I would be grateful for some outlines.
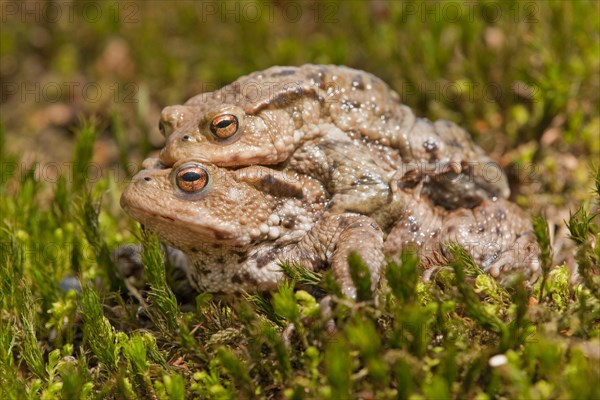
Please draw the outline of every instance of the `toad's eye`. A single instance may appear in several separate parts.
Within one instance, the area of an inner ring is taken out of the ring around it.
[[[176,179],[177,184],[179,188],[185,192],[190,193],[194,193],[199,191],[203,189],[208,183],[208,173],[202,168],[198,166],[189,166],[183,168],[177,172]]]
[[[237,132],[239,124],[236,116],[231,114],[224,114],[214,118],[210,124],[210,129],[214,136],[219,139],[226,139],[231,137]]]

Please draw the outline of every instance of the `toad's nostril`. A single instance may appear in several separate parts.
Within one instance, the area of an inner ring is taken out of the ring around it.
[[[182,141],[189,141],[191,139],[189,135],[185,135],[182,137]]]
[[[144,177],[144,180],[147,181],[147,182],[152,180],[152,178],[150,177]]]

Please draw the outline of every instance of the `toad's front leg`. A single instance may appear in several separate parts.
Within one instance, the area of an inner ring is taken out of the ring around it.
[[[394,174],[394,170],[388,166],[387,168],[378,161],[365,145],[349,138],[346,134],[336,127],[331,125],[324,125],[322,130],[327,132],[317,140],[309,142],[295,152],[286,167],[292,170],[312,177],[323,183],[331,198],[329,205],[330,213],[358,213],[371,216],[381,225],[398,217],[394,212],[399,209],[395,204],[401,198],[395,195],[390,188],[389,179]]]

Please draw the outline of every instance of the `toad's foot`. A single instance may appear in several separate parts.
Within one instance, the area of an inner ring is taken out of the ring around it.
[[[539,248],[529,220],[518,206],[503,199],[497,201],[485,200],[478,206],[472,209],[464,209],[456,210],[447,214],[442,223],[442,236],[450,241],[455,241],[466,249],[471,254],[478,265],[493,276],[503,281],[508,272],[513,271],[521,273],[529,279],[534,278],[539,271],[540,264],[539,257]]]
[[[384,260],[383,247],[383,233],[375,221],[369,217],[347,213],[326,216],[305,238],[301,246],[307,253],[311,252],[319,257],[320,261],[316,261],[318,270],[319,263],[324,261],[331,266],[335,279],[340,285],[344,295],[352,299],[357,299],[357,291],[352,279],[348,260],[348,256],[353,252],[357,252],[367,267],[369,272],[372,292],[374,293],[379,283]]]

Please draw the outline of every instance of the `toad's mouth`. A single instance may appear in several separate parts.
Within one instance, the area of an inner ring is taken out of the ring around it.
[[[233,229],[223,229],[217,228],[213,225],[208,225],[198,224],[197,221],[191,221],[181,218],[176,218],[139,207],[128,206],[126,210],[129,215],[135,220],[139,222],[149,230],[158,234],[158,236],[169,242],[174,242],[170,240],[171,236],[176,237],[181,241],[181,232],[186,232],[191,241],[203,240],[226,245],[239,245],[238,241],[238,237]]]
[[[175,221],[175,219],[167,216],[157,214],[153,215],[154,218],[163,219],[161,220],[166,220],[166,221],[174,223]]]

